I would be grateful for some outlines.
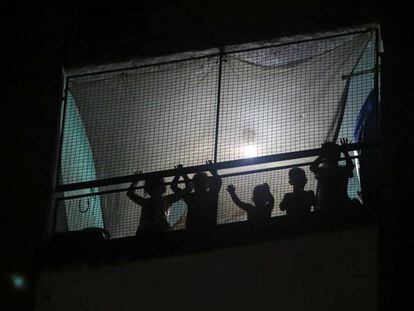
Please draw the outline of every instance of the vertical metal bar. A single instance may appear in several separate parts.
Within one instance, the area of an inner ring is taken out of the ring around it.
[[[55,155],[53,173],[53,183],[52,181],[53,186],[48,214],[47,223],[47,237],[50,238],[54,234],[56,221],[55,217],[56,213],[57,204],[55,191],[59,188],[59,179],[61,167],[61,158],[63,142],[64,130],[66,116],[66,112],[68,92],[68,79],[64,73],[63,78],[63,101],[61,102],[59,114],[59,121],[60,125],[58,130],[56,142],[55,147]]]
[[[216,117],[215,132],[215,136],[214,157],[214,163],[218,162],[217,161],[218,145],[219,125],[220,107],[221,93],[221,89],[222,69],[223,56],[224,54],[223,47],[220,47],[219,62],[219,71],[218,75],[217,92],[217,102]]]
[[[58,110],[58,127],[55,138],[54,150],[54,154],[52,166],[51,183],[51,191],[49,195],[49,202],[46,217],[46,240],[48,240],[53,233],[54,229],[55,222],[54,215],[56,207],[56,196],[55,192],[57,188],[58,184],[59,170],[60,164],[60,158],[62,142],[62,138],[64,126],[64,122],[66,106],[67,88],[67,78],[65,73],[62,68],[61,82],[62,81],[61,87],[61,91],[62,97],[60,97],[60,104]]]
[[[66,117],[66,111],[68,95],[68,82],[69,78],[65,78],[65,82],[64,95],[61,114],[60,119],[61,120],[61,124],[59,132],[59,138],[57,154],[57,167],[55,177],[55,185],[54,190],[56,190],[59,186],[59,182],[58,182],[61,169],[62,148],[63,144],[64,134],[65,121]]]

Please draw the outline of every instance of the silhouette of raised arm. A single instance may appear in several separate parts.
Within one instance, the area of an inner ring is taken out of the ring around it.
[[[222,178],[218,175],[216,166],[215,165],[212,161],[213,160],[207,160],[206,163],[209,167],[209,170],[212,175],[212,177],[210,191],[218,193],[220,191],[222,184]]]
[[[137,204],[142,206],[145,200],[143,197],[137,194],[136,195],[135,189],[140,179],[141,178],[139,178],[142,173],[142,171],[138,171],[134,173],[136,180],[132,182],[128,190],[127,194],[128,198],[129,198]]]
[[[235,192],[236,188],[232,184],[228,185],[226,189],[229,193],[231,197],[233,202],[240,208],[246,211],[248,211],[252,206],[251,204],[243,202],[239,199]]]
[[[216,167],[212,161],[213,160],[207,160],[206,162],[206,166],[207,164],[209,168],[208,169],[213,176],[218,176],[217,172],[217,168]]]
[[[347,151],[346,152],[346,147],[351,143],[347,138],[343,138],[341,139],[340,140],[341,146],[343,146],[344,147],[342,151],[342,152],[344,155],[346,162],[346,166],[352,174],[349,174],[352,176],[348,176],[352,178],[353,177],[353,173],[354,165]]]
[[[171,188],[174,193],[186,194],[191,192],[192,190],[190,180],[186,173],[184,173],[182,164],[179,164],[175,166],[175,168],[177,171],[177,172],[171,184]],[[182,189],[178,187],[178,184],[179,178],[182,176],[185,182],[185,187],[186,188]]]
[[[311,170],[314,174],[318,170],[319,166],[323,160],[325,156],[325,145],[327,142],[321,144],[321,150],[320,154],[314,161],[310,166],[310,172]]]

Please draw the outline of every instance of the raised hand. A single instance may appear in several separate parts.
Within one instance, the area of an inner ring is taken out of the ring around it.
[[[143,174],[142,170],[137,170],[139,171],[134,172],[134,174],[133,174],[136,180],[139,180],[139,177]]]
[[[217,173],[217,167],[216,169],[215,164],[211,161],[213,160],[208,160],[206,161],[206,165],[210,166],[209,167],[209,171],[213,174],[211,175],[216,175]]]
[[[329,145],[329,141],[327,140],[326,140],[322,143],[321,144],[321,148],[327,147],[326,146],[328,143]]]
[[[321,155],[325,155],[327,144],[329,143],[327,140],[322,143],[321,144]]]
[[[175,167],[176,170],[181,173],[183,172],[183,165],[181,164],[177,164]]]
[[[227,186],[226,189],[230,194],[234,194],[236,189],[234,185],[231,184]]]
[[[135,192],[135,188],[139,182],[141,178],[142,173],[143,174],[141,170],[137,170],[139,171],[134,172],[133,177],[134,175],[134,179],[130,185],[128,189],[127,196],[131,199],[138,204],[141,204],[141,197],[136,194]]]
[[[343,148],[342,153],[344,154],[346,162],[346,166],[349,170],[349,177],[352,178],[353,176],[353,171],[354,165],[348,153],[347,148],[351,142],[346,138],[341,138],[340,141],[341,145]]]

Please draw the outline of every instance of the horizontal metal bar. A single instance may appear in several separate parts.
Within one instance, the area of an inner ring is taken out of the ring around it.
[[[269,168],[238,172],[219,175],[223,178],[246,175],[254,174],[285,169],[296,167],[308,166],[314,162],[303,162],[305,163],[294,164]],[[115,189],[111,190],[96,192],[84,194],[69,196],[57,198],[56,201],[64,201],[68,200],[94,196],[99,195],[111,194],[121,192],[125,192],[129,190],[129,186],[128,188]],[[139,190],[144,188],[144,186],[137,186],[132,189]],[[351,159],[355,159],[360,158],[360,156],[350,156]],[[169,185],[173,182],[165,182],[164,185]],[[185,181],[181,180],[177,183],[185,183]],[[345,159],[346,158],[341,158],[340,161]]]
[[[317,156],[320,154],[320,149],[311,149],[311,150],[292,152],[281,154],[245,159],[221,162],[214,164],[214,168],[219,170],[267,163],[284,161]],[[137,180],[137,175],[131,175],[119,177],[97,180],[89,182],[75,183],[61,186],[62,190],[60,191],[70,191],[119,184],[142,180],[146,179],[153,176],[160,176],[162,177],[175,176],[178,170],[173,169],[169,170],[161,171],[150,173],[142,173]],[[189,174],[211,169],[211,165],[198,165],[196,166],[189,166],[183,168],[184,173]],[[377,143],[363,143],[351,144],[343,151],[351,151],[375,147]],[[268,168],[260,170],[251,170],[252,173],[284,169],[291,167],[307,165],[308,163],[303,164],[299,163],[285,166],[279,166],[272,168]],[[231,173],[222,175],[223,178],[231,176],[243,175],[248,174],[245,170],[244,172]],[[127,189],[115,189],[111,190],[90,194],[111,193],[124,191]],[[75,196],[77,197],[88,196],[89,194],[83,195]],[[140,189],[143,187],[138,187],[135,189]],[[56,200],[64,199],[66,198],[59,198]]]
[[[62,197],[56,198],[56,202],[83,198],[87,197],[91,197],[99,195],[103,195],[116,193],[128,191],[130,189],[128,188],[119,188],[121,189],[116,189],[103,191],[87,193],[76,195]],[[133,188],[137,190],[139,189],[143,189],[144,187],[145,186],[141,186],[137,187],[135,187]]]
[[[281,154],[271,155],[253,158],[226,161],[213,164],[216,169],[224,169],[268,163],[290,160],[320,155],[320,148],[317,149],[313,149],[302,151],[292,152]],[[130,175],[110,178],[84,182],[61,185],[58,187],[57,191],[70,191],[85,188],[91,188],[105,186],[131,182],[137,180],[135,174]],[[140,174],[140,180],[144,180],[152,176],[159,176],[164,177],[173,176],[177,173],[175,169],[170,169],[161,171]],[[186,173],[194,173],[209,170],[211,166],[204,164],[206,165],[201,165],[184,167],[183,170]],[[370,147],[373,143],[359,143],[355,144],[350,144],[345,151],[357,150]]]
[[[225,178],[237,176],[247,175],[266,172],[287,169],[295,167],[299,167],[311,165],[314,162],[302,162],[304,163],[286,165],[282,166],[246,171],[224,174],[220,175],[223,179]],[[128,188],[115,189],[111,190],[97,192],[70,196],[57,198],[56,201],[64,201],[68,200],[94,196],[99,195],[111,194],[121,192],[125,192],[129,190],[129,186]],[[144,188],[144,186],[137,186],[132,189],[139,190]],[[356,159],[360,158],[359,154],[358,156],[350,156],[351,159]],[[173,182],[165,182],[164,185],[169,185]],[[177,183],[185,183],[185,181],[181,180]],[[341,158],[339,161],[345,160],[345,158]],[[322,164],[325,161],[321,161]]]
[[[373,68],[357,72],[352,74],[344,75],[342,77],[343,80],[345,80],[349,78],[353,78],[354,77],[363,75],[367,74],[374,73],[376,72],[376,68],[374,66]]]
[[[103,74],[132,70],[145,68],[153,66],[158,66],[176,63],[187,61],[212,57],[219,57],[221,53],[220,52],[212,54],[181,59],[161,62],[157,63],[141,65],[129,67],[107,70],[87,73],[81,74],[70,75],[67,77],[68,79]],[[352,32],[339,34],[328,36],[294,41],[282,43],[277,43],[273,45],[259,47],[253,48],[249,48],[232,51],[224,52],[222,54],[223,56],[231,54],[246,52],[263,49],[279,47],[289,45],[302,43],[328,39],[359,34],[373,31],[374,29],[366,28],[368,29]]]
[[[221,54],[219,53],[215,53],[207,55],[199,56],[198,56],[187,58],[174,60],[155,63],[150,64],[140,65],[130,67],[120,68],[108,70],[94,72],[81,74],[77,74],[68,76],[69,79],[97,75],[103,74],[120,72],[146,68],[155,66],[159,66],[171,64],[178,63],[186,61],[199,60],[197,59],[210,58],[217,57]]]
[[[221,175],[222,178],[230,177],[253,174],[266,172],[280,170],[292,168],[297,167],[301,167],[310,165],[314,162],[312,161],[310,162],[305,162],[297,164],[292,164],[281,166],[273,167],[269,168],[246,171],[238,172],[226,174]],[[359,154],[358,156],[350,156],[351,160],[352,159],[360,158]],[[345,160],[345,158],[340,158],[339,162]],[[321,161],[322,164],[326,161]]]
[[[238,53],[247,52],[264,49],[271,48],[279,47],[289,45],[297,44],[316,41],[320,40],[324,40],[334,38],[348,36],[359,34],[366,33],[373,31],[375,29],[371,29],[369,28],[367,29],[358,31],[339,34],[321,37],[300,40],[282,43],[277,43],[273,45],[265,46],[260,47],[243,49],[239,50],[224,52],[224,55],[234,54]]]

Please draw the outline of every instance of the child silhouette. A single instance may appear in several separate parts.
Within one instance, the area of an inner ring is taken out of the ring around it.
[[[167,212],[172,204],[180,199],[178,194],[164,195],[166,189],[163,178],[157,176],[145,179],[144,192],[149,195],[149,198],[145,198],[135,193],[135,189],[134,189],[139,181],[140,172],[134,174],[137,176],[137,180],[131,183],[127,195],[134,202],[142,207],[137,234],[142,233],[154,234],[168,231],[170,227],[166,217]]]
[[[189,230],[209,230],[215,227],[217,219],[218,197],[222,184],[222,180],[212,162],[213,161],[206,161],[207,164],[212,177],[210,177],[204,172],[196,173],[191,180],[192,184],[190,184],[190,180],[187,175],[183,172],[182,165],[177,165],[177,175],[171,185],[171,188],[175,194],[183,198],[187,206],[186,228]],[[182,175],[186,184],[184,189],[178,188],[178,179]]]
[[[280,210],[285,211],[288,216],[296,216],[309,214],[311,211],[311,207],[315,205],[315,196],[313,190],[305,191],[304,188],[307,182],[306,174],[304,170],[298,167],[289,170],[289,184],[293,186],[293,192],[285,194],[283,199],[280,205]]]
[[[351,202],[347,192],[348,180],[353,177],[354,164],[346,151],[342,151],[345,157],[346,162],[346,166],[339,166],[338,162],[340,159],[341,148],[336,143],[330,142],[326,142],[322,144],[320,156],[311,164],[310,169],[315,175],[315,177],[318,181],[316,197],[319,208],[324,209],[340,209],[349,206]],[[346,139],[341,139],[340,141],[342,146],[345,147],[351,143]],[[322,161],[326,162],[321,165]]]
[[[268,184],[264,183],[256,186],[253,190],[253,194],[252,198],[253,204],[247,203],[241,201],[236,194],[236,189],[234,185],[228,185],[226,189],[229,193],[231,197],[233,202],[240,208],[247,212],[247,219],[248,223],[256,225],[265,223],[269,221],[271,217],[271,213],[274,207],[274,198],[270,191]]]

